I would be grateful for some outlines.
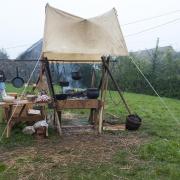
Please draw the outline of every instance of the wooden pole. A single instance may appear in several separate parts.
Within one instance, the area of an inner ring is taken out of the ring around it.
[[[44,64],[45,62],[45,70],[47,81],[48,86],[50,91],[50,93],[52,97],[53,99],[55,94],[54,92],[54,89],[52,83],[52,79],[49,67],[49,63],[47,59],[46,58]]]
[[[103,64],[102,65],[102,74],[99,86],[100,94],[101,103],[103,101],[103,97],[104,87],[104,80],[105,70]],[[102,106],[99,110],[98,108],[99,119],[98,117],[98,131],[100,135],[102,132],[102,125],[103,121],[102,112]]]
[[[45,59],[45,70],[47,81],[51,96],[53,100],[54,107],[55,113],[55,119],[57,127],[57,129],[60,136],[62,133],[60,120],[62,118],[58,116],[58,114],[56,104],[56,100],[54,95],[55,95],[54,89],[52,83],[52,79],[49,67],[49,64],[48,59]]]
[[[114,84],[123,102],[125,106],[125,107],[129,114],[132,114],[130,109],[127,103],[126,104],[126,100],[124,98],[120,88],[119,87],[117,83],[114,79],[111,73],[107,64],[106,63],[104,58],[102,58],[103,64],[106,69]]]
[[[94,124],[94,109],[90,109],[89,122],[90,124]],[[94,88],[95,86],[95,71],[93,67],[92,73],[91,86],[91,88]]]
[[[98,131],[100,135],[102,132],[103,116],[103,109],[104,111],[103,107],[104,106],[102,106],[99,111],[99,126]]]
[[[57,110],[55,108],[55,121],[57,126],[57,130],[60,136],[62,135],[61,121],[59,120],[59,116]]]
[[[45,70],[44,64],[41,64],[41,68],[39,76],[36,82],[36,86],[33,87],[31,92],[34,92],[37,87],[38,84],[42,78],[43,74],[44,76]]]
[[[103,103],[103,105],[100,110],[100,114],[99,129],[99,133],[102,133],[102,129],[104,116],[105,103],[106,99],[106,94],[108,86],[108,73],[105,67],[104,66],[103,64],[104,74],[104,75],[102,83],[102,90],[103,88],[102,92],[101,99]],[[107,66],[109,66],[110,57],[106,58],[107,57],[102,57],[102,59],[103,59],[107,62]]]
[[[106,95],[108,86],[108,80],[109,80],[108,76],[108,72],[106,70],[105,72],[105,81],[104,88],[105,92],[104,90],[104,97],[103,99],[104,103],[106,99]],[[109,68],[110,57],[108,57],[106,63]]]
[[[102,78],[101,85],[101,101],[103,102],[103,106],[100,108],[99,117],[99,128],[98,130],[100,134],[102,133],[103,119],[104,106],[105,98],[106,93],[108,84],[108,73],[104,65],[102,63],[102,76],[101,80]],[[107,60],[107,64],[109,65],[109,61],[110,59],[108,56]],[[106,57],[102,57],[102,60],[103,58],[105,62],[106,61]]]

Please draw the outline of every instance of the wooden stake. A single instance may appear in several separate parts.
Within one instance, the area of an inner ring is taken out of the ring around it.
[[[57,109],[56,100],[54,96],[55,94],[54,89],[52,83],[52,79],[49,67],[48,59],[45,59],[45,71],[48,85],[50,92],[53,102],[55,105],[54,109],[55,113],[55,119],[57,127],[57,128],[59,135],[62,135],[61,125],[60,123],[58,114]]]
[[[103,116],[103,106],[102,106],[99,111],[99,128],[98,131],[100,135],[102,132]]]
[[[108,83],[108,75],[105,67],[104,66],[103,64],[102,69],[102,75],[101,90],[101,102],[102,100],[103,104],[106,104],[104,103],[105,101],[105,97],[107,89]],[[100,108],[99,113],[99,125],[98,132],[101,134],[102,133],[103,119],[104,105]],[[109,65],[109,57],[107,60],[107,61]],[[103,59],[106,57],[102,57]]]

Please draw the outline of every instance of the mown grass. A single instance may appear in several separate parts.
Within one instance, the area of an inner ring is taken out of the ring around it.
[[[57,164],[44,172],[44,177],[47,179],[94,179],[101,180],[108,179],[145,179],[180,180],[180,132],[179,134],[180,127],[180,101],[167,98],[162,98],[166,103],[172,112],[177,118],[177,120],[173,119],[157,97],[130,93],[123,93],[129,105],[133,112],[138,114],[143,119],[143,123],[140,129],[136,132],[120,132],[115,134],[120,137],[129,137],[135,136],[140,138],[143,141],[137,145],[124,147],[119,149],[108,163],[97,163],[91,164],[87,163],[85,159],[75,164],[67,165]],[[19,146],[27,147],[36,144],[32,136],[24,136],[18,128],[12,132],[13,134],[10,139],[3,139],[0,145],[2,149],[6,150],[8,148],[14,149]],[[115,105],[114,104],[108,93],[107,98],[106,113],[116,114],[114,115],[121,117],[121,122],[125,122],[126,111],[122,103]],[[11,168],[7,170],[7,165],[3,161],[0,165],[0,179],[13,179],[13,175],[17,173],[17,168]],[[45,157],[38,157],[30,163],[43,163]],[[116,92],[112,92],[113,99],[118,102],[119,97]],[[56,143],[57,136],[52,133],[49,138],[53,140]],[[1,124],[0,133],[5,125]],[[38,176],[34,175],[35,180]],[[23,164],[23,162],[16,162]]]

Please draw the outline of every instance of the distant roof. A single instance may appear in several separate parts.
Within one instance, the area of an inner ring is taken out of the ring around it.
[[[41,54],[42,48],[42,39],[41,39],[35,43],[22,53],[15,59],[22,60],[35,60],[39,58]]]

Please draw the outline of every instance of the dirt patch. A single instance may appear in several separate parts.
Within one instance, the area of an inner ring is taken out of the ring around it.
[[[128,149],[141,143],[141,139],[134,136],[130,136],[125,138],[115,135],[105,134],[100,136],[94,135],[89,135],[77,135],[65,136],[54,141],[47,139],[38,142],[32,147],[21,148],[17,148],[11,151],[1,152],[0,155],[0,161],[6,164],[9,168],[16,167],[19,173],[23,176],[29,172],[37,173],[39,170],[43,171],[48,170],[54,167],[59,166],[66,166],[83,162],[87,162],[89,164],[97,164],[110,163],[113,155],[119,150],[123,148],[128,150]]]
[[[35,177],[42,179],[46,179],[43,174],[50,171],[54,168],[63,169],[63,167],[68,167],[73,165],[77,165],[83,163],[93,166],[97,164],[99,165],[104,164],[111,164],[113,156],[120,150],[128,151],[132,148],[136,147],[143,142],[142,138],[138,138],[137,134],[131,133],[124,136],[120,134],[114,135],[109,133],[101,135],[89,134],[79,134],[63,135],[63,137],[58,136],[55,138],[43,139],[35,143],[29,147],[19,147],[9,150],[4,151],[0,150],[0,161],[7,165],[6,173],[11,173],[12,170],[15,170],[19,179],[27,179]],[[69,121],[70,123],[75,121],[76,125],[83,122],[77,120],[84,118],[70,114],[65,113],[67,114],[63,114],[63,118]]]
[[[62,138],[58,137],[59,139],[51,141],[52,140],[46,139],[37,142],[33,147],[28,147],[16,148],[12,151],[0,152],[0,161],[4,161],[7,162],[12,159],[17,160],[19,157],[28,156],[31,158],[38,155],[43,156],[46,158],[56,159],[60,163],[64,163],[66,164],[83,160],[86,160],[92,162],[107,162],[118,148],[119,147],[128,147],[140,143],[140,139],[136,138],[137,137],[122,138],[118,136],[114,135],[107,134],[99,136],[100,135],[93,135],[83,134],[79,135],[75,135],[63,136]]]

